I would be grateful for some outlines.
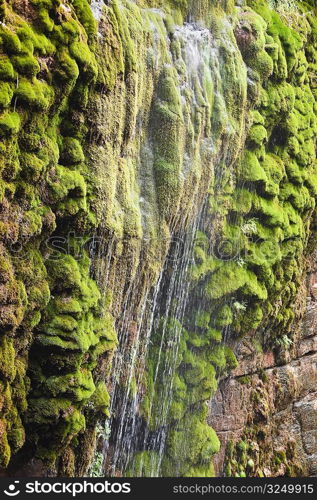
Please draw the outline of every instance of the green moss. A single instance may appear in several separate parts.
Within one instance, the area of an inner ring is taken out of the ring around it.
[[[161,73],[158,95],[153,107],[152,120],[152,132],[154,143],[154,168],[156,187],[160,209],[163,214],[168,217],[175,208],[180,192],[181,184],[180,161],[180,137],[182,120],[181,115],[181,108],[179,91],[176,87],[172,68],[167,68]]]
[[[165,383],[163,365],[171,359],[173,332],[180,332],[167,425],[168,441],[162,461],[166,475],[213,475],[211,460],[219,445],[213,432],[206,424],[205,405],[217,388],[216,379],[238,365],[233,352],[221,343],[230,327],[230,339],[270,322],[274,304],[275,318],[274,328],[286,328],[292,321],[292,302],[295,297],[317,189],[315,155],[316,119],[314,115],[314,24],[308,29],[309,16],[299,24],[297,33],[263,1],[249,1],[258,14],[244,5],[236,11],[232,2],[220,5],[232,14],[235,34],[245,65],[238,54],[237,64],[219,37],[225,19],[219,5],[210,15],[208,6],[190,6],[199,15],[209,19],[219,47],[220,77],[216,87],[204,67],[188,76],[184,69],[184,52],[171,24],[183,24],[188,2],[170,1],[174,19],[160,20],[156,11],[129,4],[120,7],[117,2],[104,6],[106,36],[97,41],[95,21],[87,0],[72,0],[71,12],[48,0],[34,0],[28,23],[6,3],[6,24],[1,24],[0,106],[15,106],[0,117],[2,185],[1,190],[5,223],[0,224],[5,241],[22,243],[30,255],[12,266],[5,257],[0,272],[11,300],[0,320],[5,336],[0,348],[4,359],[1,375],[8,380],[3,388],[8,410],[0,434],[4,465],[25,440],[18,411],[26,411],[25,373],[18,364],[25,366],[31,339],[30,364],[31,388],[28,421],[28,449],[36,449],[36,455],[53,465],[67,447],[71,456],[86,425],[83,411],[89,425],[108,413],[109,397],[103,381],[116,341],[112,318],[90,274],[89,258],[76,258],[74,249],[67,248],[68,255],[46,246],[47,237],[55,231],[63,238],[74,227],[89,238],[98,221],[94,211],[102,201],[116,215],[118,232],[139,237],[147,230],[147,221],[135,222],[139,214],[139,177],[147,194],[144,198],[154,220],[150,230],[153,235],[159,226],[164,234],[192,221],[193,201],[209,190],[212,211],[207,207],[204,217],[210,220],[195,247],[195,264],[191,270],[191,308],[185,314],[184,325],[170,317],[161,351],[162,327],[157,328],[151,340],[148,364],[143,383],[146,393],[142,411],[145,424],[155,433],[161,421],[161,398]],[[114,259],[121,270],[119,283],[112,283],[119,308],[121,283],[126,273],[120,259],[128,254],[136,268],[140,242],[129,241],[115,250]],[[138,453],[130,470],[147,476],[157,462],[155,451]],[[240,465],[228,464],[228,473],[243,477],[254,469],[246,450],[236,450]],[[97,191],[90,161],[97,162],[102,157],[102,173],[111,188],[105,193]],[[213,256],[215,235],[234,249],[231,262]],[[153,156],[138,170],[135,153],[143,143],[150,143]],[[93,101],[105,107],[102,125],[96,116],[96,133],[86,141],[87,130],[95,119]],[[206,138],[212,135],[214,151],[222,161],[212,161]],[[238,165],[234,158],[243,147],[244,132],[248,136]],[[140,251],[147,266],[152,248]],[[240,119],[246,112],[246,131],[242,130]],[[136,392],[134,377],[129,389],[132,395]],[[12,338],[18,341],[18,361]],[[234,155],[226,145],[235,143]],[[248,82],[248,106],[244,99]],[[158,366],[158,378],[154,384],[154,372]],[[96,95],[90,91],[97,80]],[[168,51],[164,21],[168,28]],[[87,145],[91,156],[84,158]],[[156,46],[151,47],[154,31]],[[229,45],[235,47],[233,35]],[[163,364],[158,365],[159,352]]]
[[[204,384],[204,389],[215,389],[216,384],[215,379],[215,371],[213,366],[203,359],[188,354],[187,358],[184,359],[185,366],[184,379],[187,385],[191,385],[196,386],[203,381]]]
[[[25,75],[29,77],[34,77],[40,70],[40,66],[36,58],[34,57],[30,54],[22,54],[24,55],[19,55],[13,56],[11,60],[16,71],[18,71],[20,74]]]
[[[60,439],[62,443],[71,439],[75,436],[80,432],[84,431],[86,427],[86,423],[84,415],[82,415],[80,411],[76,410],[70,413],[65,417],[64,421],[57,431],[57,439]]]
[[[254,208],[255,212],[259,214],[264,223],[270,226],[278,226],[284,228],[287,226],[287,217],[285,213],[281,210],[281,206],[277,198],[268,200],[268,199],[260,197],[254,198]]]
[[[157,452],[153,451],[143,451],[137,453],[134,458],[133,463],[130,467],[129,465],[126,473],[127,477],[149,477],[153,469],[155,470],[158,466],[160,458]]]
[[[248,137],[248,142],[251,147],[255,147],[255,148],[260,146],[265,142],[267,141],[267,132],[264,126],[260,124],[256,124],[258,125],[253,125],[250,129]]]
[[[259,282],[255,274],[236,263],[231,261],[229,261],[221,266],[219,270],[212,275],[206,287],[206,292],[210,298],[216,299],[232,293],[242,288],[247,295],[251,295],[263,300],[267,299],[267,292],[265,286]]]
[[[0,436],[0,462],[2,467],[6,468],[8,465],[10,461],[11,455],[11,451],[7,438],[6,427],[6,423],[4,420],[0,420],[0,431],[1,429]]]
[[[67,397],[72,401],[79,402],[83,402],[89,399],[96,390],[91,373],[86,370],[82,369],[71,373],[58,376],[53,376],[46,378],[43,384],[46,390],[46,394],[55,397]]]
[[[218,260],[208,254],[212,252],[205,237],[195,245],[195,264],[190,272],[195,283],[191,298],[195,305],[195,290],[200,290],[196,313],[193,305],[192,317],[185,320],[188,331],[187,348],[182,351],[181,375],[185,385],[179,392],[175,391],[171,404],[174,428],[184,419],[186,404],[203,399],[216,388],[205,384],[205,379],[213,377],[208,363],[221,372],[235,368],[238,362],[231,350],[215,344],[221,340],[220,329],[230,326],[230,333],[242,335],[268,321],[281,288],[281,280],[294,280],[295,270],[288,269],[282,277],[278,274],[288,268],[284,258],[302,255],[304,233],[303,220],[314,206],[310,190],[314,190],[314,172],[310,171],[311,184],[307,186],[308,170],[314,156],[311,139],[315,117],[311,117],[312,122],[306,126],[299,115],[307,116],[314,103],[309,104],[311,92],[301,94],[297,104],[298,87],[303,85],[302,75],[307,67],[301,37],[292,30],[276,15],[268,9],[257,9],[258,15],[246,8],[242,8],[241,28],[252,35],[246,42],[239,39],[240,33],[236,32],[237,40],[246,63],[250,69],[249,97],[257,108],[252,114],[244,153],[234,174],[233,186],[226,184],[226,198],[220,194],[222,186],[213,195],[212,210],[216,220],[215,226],[217,235],[221,233],[229,246],[237,243],[239,254],[234,253],[232,261]],[[154,109],[159,122],[171,124],[171,130],[177,129],[180,115],[177,106],[177,95],[171,83],[172,69],[169,75],[164,74],[161,81],[161,89]],[[228,464],[228,472],[242,478],[252,473],[255,461],[246,455],[248,450],[240,442],[237,449],[240,465]],[[177,163],[177,152],[172,143],[165,142],[170,145],[167,175]],[[170,457],[164,461],[167,473],[176,465]],[[285,295],[295,297],[295,287],[287,285],[284,291]],[[292,321],[287,309],[282,315],[284,325]],[[203,305],[204,312],[200,311],[201,291],[204,286]],[[159,145],[158,150],[163,159],[165,152]],[[232,307],[228,304],[241,304],[239,308]],[[184,466],[181,474],[188,475]],[[226,171],[224,178],[229,179]],[[215,325],[219,330],[211,329]]]
[[[70,165],[77,164],[83,162],[85,158],[83,152],[82,147],[77,139],[70,137],[66,137],[63,141],[63,146],[61,155],[60,160],[64,165]]]
[[[221,342],[222,338],[222,332],[218,330],[212,329],[214,328],[209,328],[206,333],[207,338],[208,338],[218,343],[219,342]]]
[[[94,411],[100,412],[104,415],[108,417],[110,416],[109,410],[110,402],[110,397],[106,386],[104,382],[99,382],[101,383],[98,383],[94,392],[91,398],[90,399],[90,404],[92,404],[94,408]]]
[[[251,383],[251,377],[246,375],[247,376],[242,376],[237,379],[239,383],[243,385],[247,385]]]
[[[15,358],[15,351],[13,341],[14,340],[4,337],[0,341],[0,351],[1,363],[0,372],[1,376],[8,380],[13,381],[16,375]]]
[[[210,461],[213,455],[219,451],[220,445],[219,441],[214,431],[208,425],[201,423],[197,417],[189,418],[188,417],[183,420],[179,429],[173,430],[170,434],[167,446],[167,454],[171,461],[175,463],[176,468],[178,468],[177,464],[180,464],[189,471],[190,467],[189,464],[210,464]]]
[[[210,313],[209,313],[205,311],[198,311],[195,317],[195,325],[200,328],[208,328],[210,320]]]
[[[243,453],[247,451],[248,449],[248,445],[245,441],[241,440],[237,443],[237,446],[236,444],[238,450]]]
[[[86,208],[86,184],[82,175],[78,172],[71,171],[59,164],[53,171],[49,172],[48,184],[51,189],[52,196],[55,202],[66,200],[64,204],[60,205],[62,211],[66,211],[70,209],[70,213],[74,214],[78,212],[78,210]],[[73,207],[71,204],[73,202]]]
[[[269,195],[274,196],[279,194],[279,186],[281,182],[285,176],[285,167],[283,162],[279,158],[274,155],[270,154],[266,154],[262,162],[263,168],[267,176],[267,179],[265,187],[265,192]]]
[[[232,202],[232,210],[238,213],[243,214],[249,213],[252,207],[253,195],[254,194],[247,189],[245,188],[237,188],[235,191],[234,196]]]
[[[33,366],[33,374],[34,392],[39,391],[49,398],[54,397],[59,408],[66,403],[81,407],[85,403],[88,412],[95,418],[101,414],[108,415],[109,397],[105,384],[101,382],[95,386],[92,376],[91,371],[96,365],[96,361],[100,353],[115,346],[116,338],[111,319],[107,316],[101,314],[100,303],[100,294],[95,283],[87,276],[89,261],[86,256],[79,263],[71,255],[66,255],[57,260],[48,261],[48,270],[51,281],[51,288],[57,297],[52,297],[42,321],[38,327],[37,344],[34,355]],[[71,419],[61,423],[57,430],[62,442],[84,429],[85,423],[81,414],[76,409]],[[38,361],[37,349],[43,349],[42,354],[46,352],[47,345],[55,348],[56,353],[54,362],[45,356],[42,361]],[[63,367],[68,373],[49,375],[52,366],[56,369]],[[59,297],[63,290],[68,290],[68,297]],[[47,414],[47,423],[52,422],[52,417]],[[86,359],[86,367],[80,366]],[[42,412],[42,406],[37,411]]]
[[[13,95],[13,89],[12,85],[6,82],[0,82],[0,107],[3,108],[7,107],[10,105]]]
[[[59,81],[63,82],[67,82],[72,85],[77,79],[79,75],[79,69],[77,64],[75,60],[71,58],[67,50],[63,49],[58,54],[58,60],[59,64],[54,74],[55,78]]]
[[[234,369],[238,366],[238,362],[234,353],[228,346],[226,346],[224,347],[224,351],[226,362],[226,366],[228,370],[230,370]]]
[[[226,362],[225,351],[223,346],[214,346],[208,356],[208,359],[219,372],[222,373],[225,371],[226,366]]]
[[[20,52],[21,50],[21,43],[18,36],[6,26],[2,25],[0,31],[0,35],[5,49],[8,54],[16,54]]]
[[[231,308],[229,305],[225,305],[217,312],[216,319],[216,326],[219,328],[227,326],[231,324],[233,320],[233,313]]]
[[[106,414],[110,402],[105,388],[100,382],[96,389],[92,374],[101,353],[115,348],[116,338],[110,313],[102,308],[98,287],[89,276],[89,258],[82,258],[79,264],[72,258],[59,266],[68,277],[64,282],[70,289],[64,288],[62,275],[51,265],[44,266],[44,254],[49,259],[57,256],[45,242],[55,229],[60,234],[68,231],[64,219],[79,212],[87,212],[87,181],[82,174],[85,159],[82,146],[85,141],[86,127],[86,116],[73,115],[75,99],[75,81],[79,79],[77,87],[87,100],[97,69],[91,45],[87,43],[86,28],[92,43],[95,35],[95,23],[88,3],[81,2],[69,11],[54,3],[35,2],[30,6],[31,18],[6,4],[6,20],[0,27],[0,42],[2,51],[0,69],[0,107],[11,109],[2,112],[0,119],[0,144],[2,182],[1,187],[1,202],[5,204],[5,221],[0,225],[5,245],[22,244],[24,252],[20,259],[2,258],[0,272],[7,294],[0,321],[3,334],[0,347],[4,361],[0,378],[7,380],[1,390],[1,397],[5,394],[5,402],[1,398],[0,418],[4,423],[1,433],[1,450],[4,461],[2,465],[6,467],[12,453],[16,453],[24,444],[25,433],[21,419],[22,411],[28,428],[27,437],[29,447],[36,450],[35,454],[53,464],[75,436],[85,430],[85,419],[82,413],[84,405],[89,412],[89,399],[95,394],[95,412],[89,413],[90,425],[95,425],[97,415]],[[65,121],[73,121],[74,127],[64,140],[64,151],[60,132],[66,130]],[[26,398],[30,384],[26,374],[27,363],[31,380],[31,391],[28,410]],[[90,230],[97,220],[88,214]],[[54,350],[54,358],[49,351],[41,348],[49,344]],[[72,172],[65,167],[73,165],[82,171]],[[81,231],[87,231],[84,218],[82,214]],[[85,20],[85,28],[79,23],[79,17]],[[65,163],[58,166],[59,154]],[[14,334],[19,327],[19,336]]]
[[[19,131],[21,120],[19,114],[15,112],[8,112],[0,116],[0,136],[10,136],[11,134],[15,134]]]
[[[96,22],[94,18],[88,0],[72,0],[72,3],[75,9],[79,19],[81,23],[84,27],[87,34],[90,39],[92,39],[96,33]]]
[[[135,43],[130,35],[129,30],[128,17],[123,15],[120,8],[118,1],[117,0],[113,2],[113,11],[116,21],[118,28],[119,38],[121,39],[124,58],[124,70],[126,74],[128,74],[133,71],[136,71],[137,65],[137,59],[135,47]]]
[[[46,164],[34,154],[30,153],[23,153],[20,158],[20,165],[22,169],[22,174],[26,179],[36,181],[38,180]]]
[[[1,81],[10,81],[14,80],[15,76],[15,73],[12,64],[10,60],[7,56],[2,55],[1,57],[0,55],[0,77]]]
[[[97,76],[97,65],[95,59],[93,55],[86,44],[78,41],[79,42],[73,42],[70,47],[70,54],[76,61],[83,72],[85,76],[91,80]]]
[[[47,110],[51,103],[54,96],[54,93],[51,87],[46,84],[35,79],[31,82],[28,80],[22,78],[19,82],[17,87],[14,92],[16,100],[16,105],[25,105],[36,110],[43,111]]]
[[[44,31],[49,33],[52,32],[52,31],[54,27],[54,22],[50,17],[48,12],[44,6],[42,7],[40,4],[38,13],[40,24]]]

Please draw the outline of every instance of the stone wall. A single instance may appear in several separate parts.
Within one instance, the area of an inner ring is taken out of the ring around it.
[[[317,273],[315,267],[309,274],[306,281],[306,306],[302,321],[295,327],[297,338],[289,352],[279,352],[267,351],[263,353],[257,350],[257,343],[250,337],[244,340],[237,347],[239,366],[229,377],[221,382],[218,390],[210,405],[210,414],[209,421],[216,431],[222,444],[220,452],[215,457],[216,474],[221,475],[231,472],[246,472],[250,475],[278,476],[291,475],[317,476],[317,470],[317,293]]]

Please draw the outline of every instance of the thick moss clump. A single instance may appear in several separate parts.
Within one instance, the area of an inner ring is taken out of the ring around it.
[[[92,180],[88,178],[84,151],[87,130],[86,119],[82,111],[97,75],[97,65],[93,51],[97,27],[87,2],[74,2],[66,7],[58,2],[39,2],[34,0],[25,14],[5,3],[0,31],[1,58],[0,63],[0,118],[1,222],[0,264],[1,290],[0,322],[1,326],[0,348],[2,364],[0,376],[1,393],[0,432],[1,466],[6,468],[24,443],[21,460],[33,455],[41,458],[53,467],[58,467],[58,460],[72,440],[87,427],[93,428],[98,418],[107,413],[109,399],[106,387],[94,374],[100,354],[115,347],[115,338],[111,319],[95,283],[89,276],[89,259],[86,253],[78,263],[71,255],[72,250],[65,244],[65,252],[58,255],[52,251],[55,247],[50,238],[54,231],[65,241],[69,228],[69,218],[72,217],[72,227],[79,231],[84,242],[96,221],[91,215],[89,197],[92,190]],[[28,429],[25,443],[25,425]]]
[[[85,417],[79,412],[85,408],[94,408],[94,418],[100,412],[104,414],[108,413],[109,397],[105,386],[102,382],[95,386],[93,372],[97,365],[99,355],[115,348],[116,338],[109,313],[106,315],[97,286],[93,280],[89,278],[89,261],[86,255],[79,263],[72,256],[61,256],[47,263],[51,291],[53,295],[44,314],[41,322],[36,329],[34,342],[30,355],[32,386],[30,397],[30,411],[28,417],[30,423],[37,422],[38,447],[37,456],[48,459],[46,451],[49,447],[49,457],[51,461],[65,448],[78,433],[85,431]],[[48,439],[51,440],[51,431],[56,437],[55,444],[48,445]],[[49,409],[43,413],[45,405]],[[57,415],[63,410],[57,421]]]
[[[176,75],[173,68],[167,68],[162,72],[158,86],[158,91],[157,100],[154,106],[153,115],[153,122],[152,126],[153,130],[154,150],[154,170],[156,185],[156,190],[158,197],[160,209],[166,218],[170,218],[177,205],[180,196],[181,178],[181,160],[182,136],[183,132],[182,128],[183,116],[182,118],[181,97],[179,91],[175,84]]]
[[[243,9],[235,32],[238,44],[251,75],[249,97],[255,108],[250,115],[250,125],[244,152],[237,164],[234,193],[231,201],[227,201],[226,221],[222,223],[223,236],[218,235],[216,259],[197,245],[197,265],[194,270],[193,278],[197,280],[204,278],[205,290],[210,299],[226,301],[234,304],[231,329],[240,336],[260,324],[265,315],[269,322],[281,323],[284,328],[292,323],[292,315],[280,311],[273,319],[270,315],[278,296],[281,300],[281,307],[287,309],[296,296],[298,283],[303,271],[303,252],[310,234],[310,222],[315,206],[315,189],[309,179],[314,179],[316,174],[315,154],[316,128],[315,103],[311,73],[302,71],[307,67],[313,39],[313,29],[306,17],[301,15],[298,9],[296,20],[301,24],[302,38],[292,24],[269,8],[266,2],[248,2],[254,11],[247,7]],[[212,205],[216,213],[223,195],[216,192],[216,199]],[[271,70],[263,72],[259,66],[262,60],[272,61],[266,65]]]

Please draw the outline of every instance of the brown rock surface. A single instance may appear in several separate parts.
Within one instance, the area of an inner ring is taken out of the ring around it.
[[[247,471],[249,475],[279,476],[290,475],[317,476],[317,291],[317,272],[309,274],[307,281],[307,304],[303,317],[294,329],[294,343],[289,350],[277,353],[270,351],[263,353],[256,349],[252,337],[241,342],[236,348],[239,366],[227,379],[221,381],[218,391],[210,404],[210,413],[209,422],[217,432],[222,444],[220,452],[216,456],[215,463],[216,475],[223,475],[226,463],[226,450],[229,441],[235,445],[239,440],[249,443],[255,466],[253,471]],[[276,458],[282,456],[282,463]]]

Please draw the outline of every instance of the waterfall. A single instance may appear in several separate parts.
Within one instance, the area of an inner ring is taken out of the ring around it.
[[[163,323],[160,329],[161,337],[158,358],[154,376],[154,392],[160,385],[163,389],[160,393],[160,413],[155,416],[154,422],[158,431],[151,439],[149,431],[146,432],[143,440],[143,449],[149,448],[158,452],[158,461],[152,458],[150,476],[155,477],[160,476],[160,469],[164,451],[168,428],[167,422],[172,398],[173,382],[174,375],[176,371],[179,347],[182,331],[182,325],[186,308],[189,300],[190,282],[188,274],[193,260],[193,249],[195,242],[196,231],[198,228],[204,212],[205,204],[200,208],[200,212],[196,217],[190,229],[184,235],[182,250],[181,255],[178,255],[177,250],[172,249],[172,269],[169,273],[165,266],[163,273],[168,276],[169,281],[167,289],[161,291],[161,301],[164,305],[163,314]],[[156,321],[153,325],[154,330],[159,328],[159,316],[156,314]],[[151,419],[153,401],[151,401],[149,412],[149,419]],[[141,460],[139,473],[141,473],[143,463]],[[165,359],[162,359],[162,353],[165,348]],[[170,326],[169,321],[172,321],[172,327]]]
[[[156,128],[156,122],[151,116],[156,105],[171,106],[169,97],[162,96],[161,77],[165,74],[166,82],[172,79],[175,90],[180,136],[176,138],[179,156],[171,182],[176,181],[186,195],[175,199],[167,229],[166,221],[156,237],[163,251],[157,255],[159,273],[147,268],[143,261],[153,236],[152,223],[159,216],[150,208],[157,203],[155,163],[158,148],[155,132],[135,138],[139,143],[138,153],[135,157],[141,190],[139,201],[143,238],[143,242],[138,247],[138,265],[131,260],[131,273],[123,289],[116,325],[118,344],[108,382],[111,396],[110,415],[103,441],[104,470],[111,475],[121,475],[132,469],[136,475],[142,475],[142,460],[136,465],[133,460],[137,452],[147,450],[156,452],[147,475],[160,477],[162,460],[169,428],[169,416],[172,391],[183,327],[184,315],[190,304],[190,281],[189,272],[193,262],[193,252],[197,230],[204,226],[208,211],[208,193],[211,185],[217,185],[218,177],[222,175],[220,163],[232,159],[237,138],[241,133],[242,115],[238,117],[236,131],[232,125],[234,121],[227,110],[221,63],[224,50],[233,52],[237,49],[228,33],[233,29],[229,23],[223,22],[218,37],[214,37],[210,29],[190,18],[186,24],[168,29],[164,13],[158,9],[140,9],[147,40],[147,50],[140,52],[139,66],[147,72],[146,79],[153,88],[149,116],[143,110],[136,114],[134,135],[138,133],[138,122],[148,121],[147,129]],[[101,289],[113,288],[120,273],[120,261],[116,261],[116,247],[121,244],[105,229],[101,239],[107,241],[93,257],[95,275]],[[151,390],[145,386],[153,340],[159,333],[160,337],[157,350]],[[119,4],[120,15],[127,17],[136,12],[134,3],[127,1]],[[140,94],[148,91],[139,80],[136,84],[136,92]],[[154,395],[160,389],[160,412],[155,407]],[[100,17],[100,4],[93,2],[96,19]],[[145,418],[143,405],[146,393],[149,399]],[[139,48],[143,35],[138,35],[134,44]],[[184,206],[182,211],[175,208],[182,202]],[[123,264],[129,271],[129,261]],[[169,113],[177,112],[171,107]]]
[[[317,305],[315,266],[317,199],[317,92],[316,79],[317,43],[316,0],[86,0],[31,2],[2,1],[0,12],[1,63],[0,68],[0,168],[1,172],[0,237],[0,468],[2,476],[97,477],[211,477],[222,472],[233,477],[293,475],[316,472],[308,454],[315,426],[309,427],[308,445],[302,415],[316,388],[301,381],[311,377],[314,317],[305,315],[305,296]],[[294,375],[294,363],[303,367]]]

